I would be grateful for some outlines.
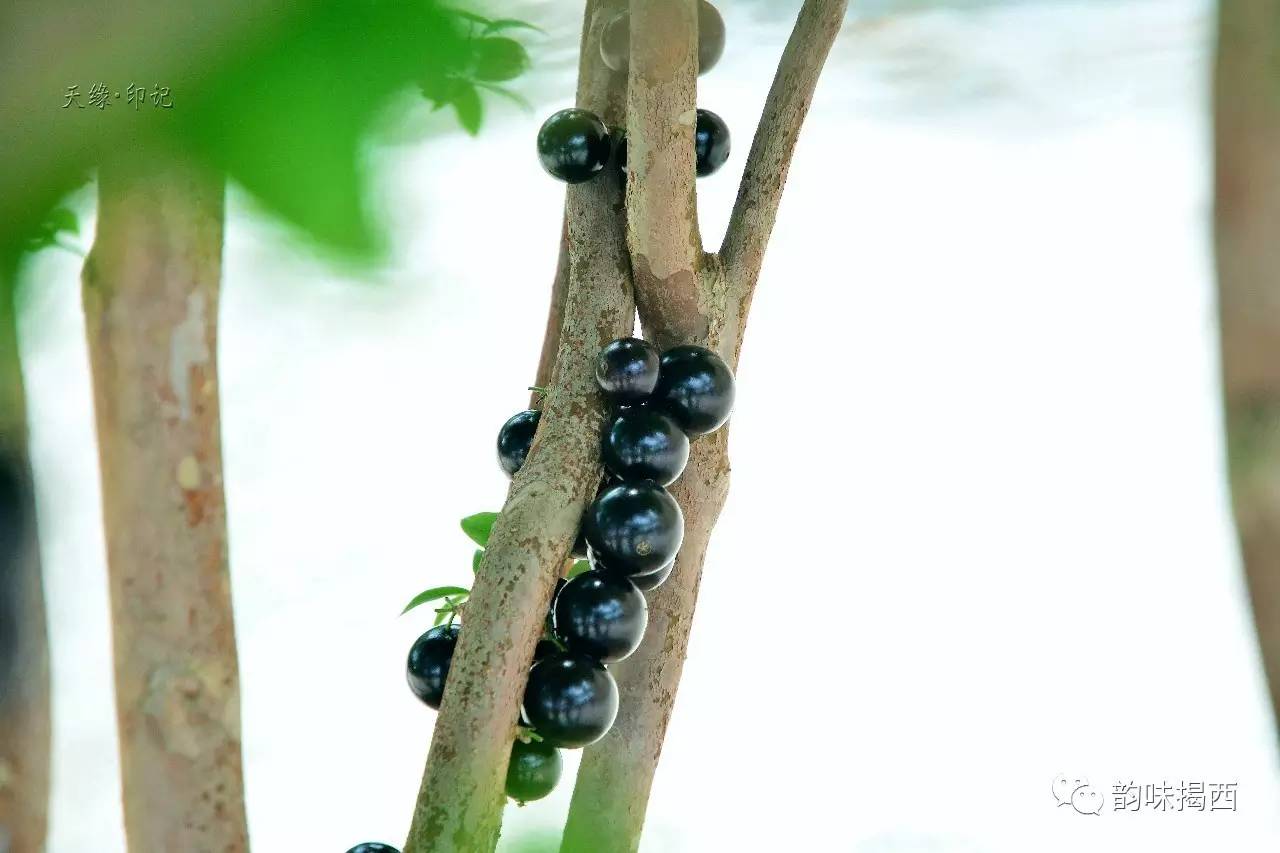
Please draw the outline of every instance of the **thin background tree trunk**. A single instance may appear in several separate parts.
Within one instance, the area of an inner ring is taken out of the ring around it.
[[[36,531],[34,495],[28,451],[25,394],[19,357],[13,284],[0,279],[0,465],[6,469],[0,475],[13,480],[0,486],[0,491],[16,488],[16,494],[0,494],[0,565],[0,852],[35,853],[44,850],[50,777],[50,675],[45,606]],[[16,498],[16,507],[7,503]]]
[[[116,697],[126,833],[130,849],[139,853],[247,851],[248,845],[242,778],[238,670],[228,568],[216,353],[224,210],[224,180],[175,163],[148,161],[138,173],[119,163],[105,163],[100,170],[98,232],[83,273],[86,324],[94,388],[112,613]]]
[[[696,50],[695,6],[691,0],[647,0],[632,5],[627,158],[633,164],[628,189],[628,233],[639,313],[647,336],[662,348],[692,342],[715,349],[736,370],[749,309],[793,152],[821,70],[844,16],[847,0],[806,0],[786,47],[750,151],[724,243],[718,255],[703,253],[696,218],[691,129],[684,120],[693,109],[696,87],[690,53]],[[562,846],[564,853],[637,850],[651,787],[678,689],[709,537],[727,496],[729,484],[728,428],[693,440],[689,465],[671,490],[686,515],[686,536],[670,580],[649,595],[649,624],[640,650],[613,667],[621,692],[621,709],[613,729],[601,742],[587,749],[578,776]]]
[[[1216,198],[1215,220],[1223,385],[1234,514],[1273,711],[1280,727],[1280,5],[1272,0],[1221,0],[1215,86]]]

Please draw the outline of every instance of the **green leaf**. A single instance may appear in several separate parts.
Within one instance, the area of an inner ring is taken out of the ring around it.
[[[569,580],[591,569],[590,565],[587,560],[576,560],[566,576]]]
[[[463,518],[460,523],[463,532],[477,544],[484,548],[487,544],[498,516],[497,512],[482,512]]]
[[[433,104],[433,111],[438,110],[451,103],[457,91],[467,84],[450,73],[440,69],[431,69],[422,74],[418,82],[422,95]]]
[[[543,738],[536,730],[533,726],[525,725],[522,721],[517,728],[516,738],[526,744],[533,742],[542,742]]]
[[[475,85],[465,85],[456,91],[451,102],[460,124],[466,132],[472,136],[478,135],[482,123],[483,113],[483,106]]]
[[[473,573],[478,572],[484,553],[483,549],[478,549],[473,553],[472,565]]]
[[[525,21],[514,19],[496,19],[498,20],[489,21],[482,31],[483,35],[489,35],[500,32],[516,29],[523,29],[545,34],[545,30],[531,23]]]
[[[366,201],[370,164],[364,142],[385,116],[387,103],[407,87],[424,78],[453,97],[448,78],[467,75],[476,66],[477,44],[506,29],[533,28],[528,24],[462,15],[439,0],[309,0],[235,15],[200,10],[211,4],[149,16],[149,36],[137,38],[136,23],[105,21],[101,37],[84,38],[61,55],[55,51],[28,75],[38,82],[0,105],[4,144],[0,145],[0,278],[8,278],[28,245],[52,245],[40,226],[46,213],[102,158],[119,157],[145,170],[174,155],[223,172],[261,204],[322,244],[368,261],[386,242]],[[101,111],[83,103],[91,82],[122,89],[141,83],[157,95],[135,109],[122,100]],[[53,32],[74,4],[64,1],[23,6],[33,32]],[[513,48],[485,45],[487,74],[511,74]],[[479,127],[476,92],[457,108],[469,133]],[[63,108],[64,88],[79,88],[79,107]],[[17,53],[17,67],[40,52]]]
[[[361,150],[363,138],[388,98],[427,69],[463,62],[471,47],[458,17],[435,2],[338,0],[292,20],[283,38],[265,41],[239,54],[240,61],[223,68],[212,86],[174,90],[175,109],[152,112],[168,121],[182,142],[231,175],[268,207],[330,246],[365,255],[378,247],[377,235],[366,211],[364,192],[368,178]]]
[[[544,30],[531,23],[515,19],[490,19],[481,15],[465,10],[456,10],[459,16],[482,27],[481,34],[485,35],[511,29],[526,29],[546,34]]]
[[[492,84],[481,82],[474,84],[479,88],[505,98],[516,104],[528,113],[533,111],[533,104],[521,95],[509,89]],[[532,387],[528,390],[537,390],[545,394],[547,389],[535,388]]]
[[[414,597],[405,607],[402,611],[402,615],[423,604],[443,598],[458,595],[469,595],[469,589],[455,586],[442,586],[425,590]]]
[[[57,246],[74,252],[81,253],[77,248],[60,243],[59,236],[62,232],[78,235],[79,229],[78,219],[73,211],[65,207],[57,207],[49,212],[36,230],[27,236],[23,242],[23,251],[33,253],[38,252],[44,249]]]
[[[50,212],[45,222],[56,232],[64,231],[73,234],[79,234],[79,224],[75,212],[65,207],[59,207]]]
[[[529,55],[523,45],[513,39],[505,38],[482,38],[474,43],[474,78],[479,81],[502,82],[512,80],[524,73],[530,65]]]

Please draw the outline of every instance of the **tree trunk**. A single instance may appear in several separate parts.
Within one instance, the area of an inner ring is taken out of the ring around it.
[[[1215,87],[1216,193],[1215,220],[1223,385],[1233,505],[1259,642],[1276,720],[1280,726],[1280,235],[1280,27],[1280,6],[1270,0],[1224,0],[1221,4]]]
[[[131,852],[142,853],[246,851],[248,846],[242,778],[238,668],[228,566],[217,369],[217,332],[224,211],[224,181],[180,163],[150,161],[138,172],[122,163],[104,163],[99,174],[99,218],[95,243],[83,269],[84,305],[95,400],[112,615],[116,697],[126,834]]]
[[[50,673],[45,608],[39,552],[37,547],[34,493],[27,447],[26,407],[17,339],[15,293],[12,283],[0,280],[0,851],[11,853],[37,853],[45,848],[50,764]]]
[[[615,172],[567,189],[568,279],[561,322],[552,317],[547,327],[559,335],[558,352],[537,435],[525,463],[516,476],[488,544],[469,599],[424,772],[404,853],[474,853],[496,847],[504,801],[505,776],[520,700],[554,585],[576,536],[582,515],[600,480],[599,439],[605,407],[594,381],[593,362],[602,346],[632,330],[635,315],[625,243],[621,180]],[[619,123],[622,107],[620,79],[605,70],[592,34],[598,34],[606,19],[604,0],[587,0],[577,103],[612,124]]]
[[[793,152],[821,70],[844,15],[847,0],[806,0],[786,48],[751,149],[720,255],[703,255],[698,234],[686,135],[678,120],[694,105],[689,48],[672,29],[694,9],[686,0],[655,0],[632,9],[628,131],[629,162],[635,162],[628,191],[629,234],[637,300],[646,335],[661,347],[693,342],[714,349],[736,370],[749,308]],[[584,753],[561,848],[566,853],[637,850],[653,779],[677,693],[709,538],[727,495],[729,483],[728,428],[694,440],[688,466],[671,491],[686,515],[685,539],[670,579],[649,595],[649,624],[641,649],[613,668],[622,694],[619,716],[609,735]]]

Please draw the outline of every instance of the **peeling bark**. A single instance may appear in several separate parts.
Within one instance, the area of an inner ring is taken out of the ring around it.
[[[748,310],[794,148],[821,70],[844,15],[847,0],[806,0],[779,65],[750,153],[722,255],[689,255],[679,235],[696,234],[696,209],[683,212],[672,200],[692,197],[692,167],[686,176],[680,163],[646,163],[653,174],[690,183],[658,192],[628,189],[629,227],[657,229],[655,238],[632,233],[632,250],[670,239],[660,275],[642,274],[642,258],[634,257],[638,306],[647,336],[663,347],[693,342],[716,349],[736,370]],[[707,544],[729,491],[728,427],[692,442],[689,466],[671,490],[685,514],[685,540],[670,579],[649,595],[649,625],[641,649],[613,668],[622,696],[619,717],[609,735],[584,753],[562,845],[564,853],[637,850],[650,791],[679,685]],[[676,146],[648,146],[634,135],[652,133],[665,140],[673,134],[660,117],[685,115],[692,103],[692,91],[682,83],[692,70],[663,71],[652,66],[665,61],[687,61],[688,44],[671,48],[670,42],[688,42],[665,25],[661,12],[679,5],[683,16],[693,5],[685,0],[646,3],[647,15],[632,7],[629,155],[636,145],[655,159],[692,159]],[[643,119],[635,115],[638,103],[645,105]],[[643,172],[630,176],[633,183],[646,179]]]
[[[1276,721],[1280,727],[1280,239],[1280,81],[1280,6],[1269,0],[1222,0],[1220,14],[1215,87],[1216,197],[1215,226],[1223,385],[1233,506],[1260,648]]]
[[[126,836],[133,851],[246,851],[248,847],[242,776],[238,668],[229,578],[218,393],[217,330],[224,214],[224,181],[181,164],[147,162],[144,175],[120,163],[104,163],[100,170],[98,231],[83,273],[85,317],[94,389],[111,602],[117,712]]]
[[[600,478],[599,443],[605,407],[594,381],[593,361],[604,344],[631,331],[635,313],[625,241],[621,179],[614,171],[567,190],[568,279],[552,383],[529,457],[515,478],[493,531],[472,590],[437,721],[404,853],[472,853],[496,847],[504,802],[505,777],[520,699],[552,591]],[[597,50],[589,48],[605,21],[604,3],[594,0],[587,3],[577,105],[597,113],[609,124],[618,124],[622,108],[620,82],[604,68]]]
[[[28,455],[25,397],[18,347],[13,286],[0,280],[0,849],[12,853],[39,853],[45,846],[50,775],[50,677],[46,614],[36,530],[34,492]]]

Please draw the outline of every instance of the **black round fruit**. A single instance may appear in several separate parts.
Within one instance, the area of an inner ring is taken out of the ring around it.
[[[614,570],[630,575],[655,571],[674,558],[683,539],[684,527],[683,515],[676,501],[658,484],[651,482],[618,485],[605,490],[590,506],[584,531],[590,547]]]
[[[698,74],[705,74],[715,66],[723,55],[726,40],[724,20],[716,7],[705,0],[699,3],[699,63]]]
[[[637,575],[626,575],[640,591],[649,591],[656,588],[666,581],[673,571],[675,561],[674,559],[656,570]],[[588,561],[592,570],[609,573],[620,574],[619,570],[611,565],[592,549],[588,548]]]
[[[601,571],[625,574],[618,566],[612,565],[605,559],[593,548],[588,546],[588,561],[591,569]],[[628,575],[630,578],[635,576]]]
[[[643,592],[650,591],[665,583],[672,573],[674,566],[674,560],[658,570],[644,575],[634,576],[630,578],[634,585]]]
[[[703,0],[699,4],[699,38],[698,51],[699,59],[698,74],[705,74],[721,59],[725,45],[725,30],[723,20],[718,10],[710,3]],[[623,10],[610,19],[602,33],[600,48],[601,57],[606,66],[615,71],[625,71],[629,65],[630,52],[629,37],[629,12]]]
[[[571,651],[589,655],[607,664],[627,658],[639,647],[647,624],[647,605],[642,592],[626,577],[619,574],[592,570],[585,572],[570,580],[556,598],[554,613],[555,633]]]
[[[589,656],[566,651],[540,660],[531,668],[522,704],[523,717],[549,745],[565,748],[581,748],[598,740],[608,732],[617,714],[619,699],[618,689],[613,677],[603,665]]]
[[[727,161],[730,151],[730,136],[727,124],[716,114],[708,110],[699,108],[697,112],[695,132],[695,141],[696,173],[698,177],[706,177],[717,171]]]
[[[432,628],[420,636],[409,651],[406,668],[408,685],[415,696],[432,708],[439,708],[460,628],[456,625],[445,625]]]
[[[623,9],[608,20],[601,34],[600,52],[602,60],[607,67],[614,71],[623,71],[628,68],[630,52],[629,37],[629,12]]]
[[[556,601],[560,593],[569,582],[564,578],[557,578],[549,606],[548,618],[552,618]]]
[[[572,108],[559,111],[546,120],[538,133],[537,142],[538,155],[543,166],[551,175],[569,183],[580,183],[593,177],[603,169],[610,157],[612,146],[606,126],[595,114],[581,109]]]
[[[667,414],[690,436],[712,432],[727,421],[733,405],[735,394],[735,382],[732,372],[722,359],[712,351],[698,346],[686,345],[672,348],[662,355],[660,381],[652,397],[652,405]]]
[[[597,383],[606,396],[613,402],[625,405],[639,403],[651,394],[659,380],[660,352],[651,344],[638,338],[623,338],[611,342],[600,351],[596,361],[595,374]]]
[[[520,412],[508,419],[500,429],[497,440],[497,448],[498,460],[503,471],[512,477],[521,468],[527,456],[540,420],[540,412],[532,409]]]
[[[552,640],[542,639],[537,642],[535,648],[533,661],[536,662],[544,658],[561,651],[560,647]]]
[[[378,842],[367,842],[359,844],[347,851],[347,853],[401,853],[398,849],[386,844]]]
[[[652,480],[663,486],[670,485],[678,478],[686,466],[689,455],[689,440],[678,424],[664,413],[644,409],[631,409],[618,415],[606,433],[602,445],[602,459],[606,467],[624,482]]]
[[[527,743],[517,739],[513,744],[508,767],[505,790],[506,794],[521,804],[541,799],[551,793],[561,777],[563,767],[561,756],[556,748],[545,742],[532,741]]]

